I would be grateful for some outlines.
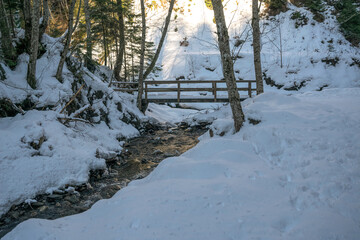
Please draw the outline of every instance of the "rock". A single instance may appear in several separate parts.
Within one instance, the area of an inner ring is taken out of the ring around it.
[[[30,206],[37,208],[45,205],[44,204],[43,202],[35,202],[30,204],[32,205]]]
[[[59,194],[60,195],[65,193],[63,190],[57,189],[53,191],[53,194]]]
[[[61,205],[58,201],[55,205],[57,207],[61,207]]]
[[[63,197],[64,196],[56,194],[52,194],[48,196],[47,197],[47,201],[49,202],[53,202],[61,200]]]
[[[102,158],[106,160],[107,161],[111,161],[115,159],[116,159],[117,153],[113,151],[109,151],[105,149],[101,148],[97,148],[96,153],[96,157],[98,158]]]
[[[35,211],[31,213],[30,216],[30,217],[34,217],[37,216],[38,213]],[[44,206],[42,207],[46,207],[44,210],[48,207]]]
[[[71,205],[71,203],[70,202],[65,200],[64,202],[63,200],[63,206],[66,207],[70,207]]]
[[[78,203],[79,201],[79,197],[75,195],[71,195],[67,196],[63,199],[73,204]]]
[[[79,212],[83,212],[87,210],[88,208],[84,206],[75,206],[74,208],[77,212],[81,213]]]
[[[164,157],[167,157],[165,158],[170,157],[176,156],[174,155],[176,154],[166,152],[165,154],[164,152]]]
[[[48,209],[48,207],[47,206],[43,206],[39,208],[39,212],[42,212]],[[38,214],[33,215],[35,216]]]
[[[18,219],[20,215],[19,212],[15,211],[15,212],[10,213],[10,216],[15,219]]]
[[[152,154],[154,155],[158,155],[164,153],[160,150],[159,149],[155,150]]]

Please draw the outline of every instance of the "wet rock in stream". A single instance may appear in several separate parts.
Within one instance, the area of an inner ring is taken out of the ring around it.
[[[120,155],[111,157],[114,161],[107,161],[107,169],[103,170],[90,170],[89,182],[75,186],[65,186],[64,188],[56,190],[51,194],[42,194],[37,196],[32,200],[14,206],[5,214],[0,219],[0,239],[20,223],[30,218],[54,219],[83,212],[90,208],[94,203],[102,199],[110,198],[123,187],[127,186],[130,181],[146,177],[162,160],[168,157],[178,156],[196,145],[198,141],[198,137],[207,131],[206,123],[199,126],[191,127],[185,123],[181,123],[176,127],[171,128],[164,126],[157,126],[149,125],[142,131],[142,135],[129,140],[123,145],[123,149]]]

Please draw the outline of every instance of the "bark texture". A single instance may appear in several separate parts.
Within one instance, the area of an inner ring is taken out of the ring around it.
[[[237,88],[236,81],[233,67],[233,63],[230,50],[228,32],[225,20],[223,9],[222,0],[211,0],[213,7],[217,29],[218,43],[220,51],[222,64],[223,73],[226,83],[228,91],[228,96],[232,112],[234,123],[235,130],[237,133],[240,129],[244,121],[244,116],[241,105],[240,101],[240,97]]]
[[[47,29],[49,20],[50,14],[48,3],[48,0],[43,0],[43,18],[39,28],[39,41],[41,41],[42,37],[46,30]]]
[[[8,21],[6,12],[3,0],[0,0],[0,22],[1,40],[2,50],[5,60],[6,63],[12,62],[16,60],[16,54],[15,49],[12,44],[12,40],[10,28]]]
[[[62,53],[61,51],[61,56],[57,70],[56,77],[62,84],[63,81],[62,74],[63,68],[68,51],[70,46],[71,38],[73,30],[73,19],[74,11],[76,0],[72,0],[70,5],[69,12],[68,28],[67,31],[65,44]]]
[[[114,76],[117,81],[121,81],[120,75],[124,57],[125,45],[125,28],[124,24],[123,7],[122,0],[117,0],[118,9],[119,27],[119,52],[117,56],[113,74],[114,74]],[[111,80],[110,83],[109,85],[111,85]]]
[[[259,23],[259,5],[258,0],[252,0],[252,14],[253,44],[254,61],[255,73],[257,88],[256,86],[257,94],[260,94],[264,92],[263,87],[262,71],[261,62],[261,39]]]
[[[138,87],[137,106],[141,111],[142,107],[142,103],[143,87],[143,79],[144,81],[143,75],[144,67],[145,53],[146,33],[146,24],[145,11],[145,7],[144,0],[140,0],[141,4],[142,27],[142,37],[141,44],[140,63],[139,70]]]
[[[36,64],[38,53],[39,41],[39,29],[40,7],[40,0],[33,0],[33,5],[31,13],[31,26],[32,24],[31,33],[31,39],[30,50],[29,48],[30,55],[27,74],[27,81],[31,88],[35,89],[36,87]]]
[[[31,39],[32,24],[31,15],[31,0],[23,0],[23,11],[25,26],[25,39],[24,39],[27,52],[29,52],[30,43]]]
[[[145,81],[147,77],[150,74],[154,67],[157,61],[159,56],[165,39],[168,29],[169,24],[170,22],[171,16],[173,9],[175,1],[176,0],[171,0],[167,16],[165,20],[165,24],[164,28],[162,32],[161,38],[158,45],[156,52],[149,66],[145,72],[143,78]]]
[[[89,0],[84,0],[84,11],[85,15],[86,31],[86,53],[85,62],[85,66],[89,69],[91,68],[92,56],[92,45],[91,26],[91,19],[89,5]]]

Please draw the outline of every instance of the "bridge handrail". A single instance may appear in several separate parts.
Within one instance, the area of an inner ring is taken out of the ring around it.
[[[203,91],[212,92],[214,97],[214,101],[217,102],[217,92],[223,91],[227,91],[227,88],[217,86],[218,83],[226,83],[226,80],[159,80],[151,81],[153,80],[144,81],[144,86],[145,102],[148,102],[148,92],[177,92],[177,102],[180,102],[180,96],[181,92],[199,91]],[[120,87],[114,90],[120,91],[133,92],[138,90],[133,87],[139,84],[136,82],[113,82],[113,86],[114,84]],[[256,80],[236,80],[236,83],[247,83],[248,86],[246,88],[242,87],[243,88],[237,87],[237,91],[247,91],[250,98],[252,95],[252,91],[256,91],[256,88],[252,88],[252,83],[256,83]],[[198,87],[192,88],[181,88],[181,84],[197,84],[209,84],[209,83],[213,84],[211,88],[207,87],[202,88]],[[163,84],[177,84],[177,87],[161,88],[149,87],[149,85],[160,85]],[[133,88],[126,88],[126,85],[131,85],[129,86]]]

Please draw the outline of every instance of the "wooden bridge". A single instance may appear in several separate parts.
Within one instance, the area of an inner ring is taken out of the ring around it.
[[[217,102],[229,102],[227,95],[227,89],[225,80],[168,80],[150,81],[144,81],[144,92],[142,100],[145,107],[151,102],[156,103],[174,103]],[[253,93],[256,92],[256,80],[236,80],[237,88],[240,93],[240,99],[244,100],[249,97],[252,97]],[[114,90],[132,93],[138,90],[138,83],[134,82],[113,82]],[[185,93],[198,92],[198,96]],[[225,92],[225,94],[218,94],[221,92]],[[205,87],[198,87],[202,85]]]

